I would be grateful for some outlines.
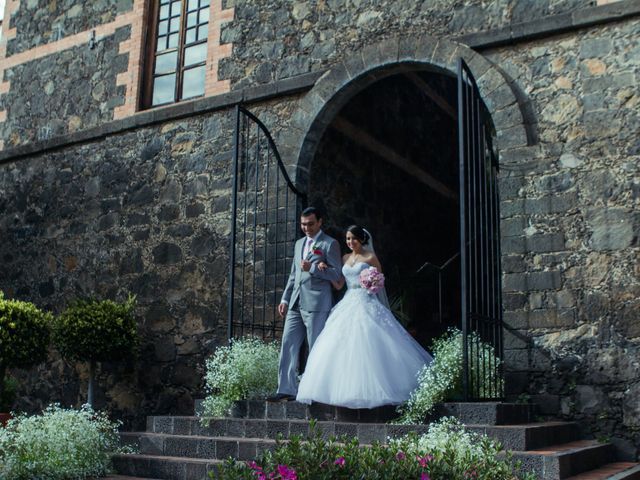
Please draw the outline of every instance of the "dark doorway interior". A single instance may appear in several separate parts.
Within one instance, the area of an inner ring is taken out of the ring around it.
[[[391,300],[396,299],[397,315],[411,333],[426,346],[448,326],[460,326],[459,235],[457,117],[455,77],[427,71],[407,70],[381,79],[355,95],[342,109],[326,130],[311,165],[309,191],[311,204],[324,205],[328,214],[325,230],[342,241],[344,252],[344,228],[354,223],[366,226],[374,236],[376,250],[387,278],[387,290]],[[435,267],[453,259],[442,273],[442,309],[439,308],[438,271]]]

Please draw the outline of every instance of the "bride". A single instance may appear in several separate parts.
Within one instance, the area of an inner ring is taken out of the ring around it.
[[[391,312],[379,299],[360,286],[359,275],[365,269],[374,267],[382,271],[380,263],[374,251],[369,233],[360,226],[352,225],[347,229],[346,242],[351,252],[343,256],[343,273],[348,288],[344,297],[332,310],[324,328],[318,337],[309,355],[304,373],[301,379],[296,400],[303,403],[317,402],[349,408],[373,408],[378,406],[404,403],[417,385],[417,375],[424,365],[431,362],[432,358],[397,321]],[[341,280],[335,287],[341,288],[345,280]]]

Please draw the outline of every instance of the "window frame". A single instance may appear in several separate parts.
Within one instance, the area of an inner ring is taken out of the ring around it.
[[[145,39],[143,78],[141,85],[140,106],[143,110],[165,106],[205,96],[206,86],[206,67],[208,55],[208,33],[211,26],[211,0],[206,7],[200,7],[201,0],[199,0],[197,9],[191,12],[198,12],[198,16],[195,24],[196,38],[194,42],[187,44],[186,40],[188,27],[189,0],[181,0],[180,25],[178,32],[178,45],[161,51],[157,51],[158,40],[160,36],[158,31],[160,22],[159,15],[163,0],[152,0],[146,24]],[[176,68],[172,71],[175,76],[173,99],[166,102],[153,105],[153,90],[155,78],[165,76],[156,74],[156,61],[160,54],[166,54],[177,50]],[[184,98],[183,94],[184,78],[185,72],[203,66],[205,70],[204,78],[205,86],[202,93]],[[184,66],[186,49],[202,44],[206,45],[206,51],[203,61]],[[203,8],[209,8],[209,18],[207,23],[199,23],[200,13]],[[205,39],[197,40],[198,30],[206,25],[207,33]],[[165,5],[171,6],[175,0],[170,0]],[[171,24],[171,11],[167,20]]]

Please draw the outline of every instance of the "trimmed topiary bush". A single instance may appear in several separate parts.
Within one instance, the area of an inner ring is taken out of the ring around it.
[[[5,381],[5,376],[8,369],[16,367],[21,368],[27,368],[42,362],[46,359],[50,336],[50,329],[52,318],[50,313],[41,311],[34,304],[17,300],[5,299],[3,294],[0,290],[0,398],[4,397]]]
[[[93,406],[95,366],[97,362],[110,361],[122,359],[132,355],[138,345],[137,328],[137,322],[134,314],[135,296],[129,296],[126,302],[120,303],[108,300],[99,301],[94,299],[77,301],[72,304],[55,320],[53,328],[53,339],[56,346],[64,358],[74,361],[89,362],[90,371],[88,403]]]

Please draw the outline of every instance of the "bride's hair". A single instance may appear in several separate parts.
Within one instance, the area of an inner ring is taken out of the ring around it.
[[[369,235],[363,227],[356,225],[352,225],[347,228],[347,232],[351,233],[354,236],[364,245],[368,244],[369,240]]]

